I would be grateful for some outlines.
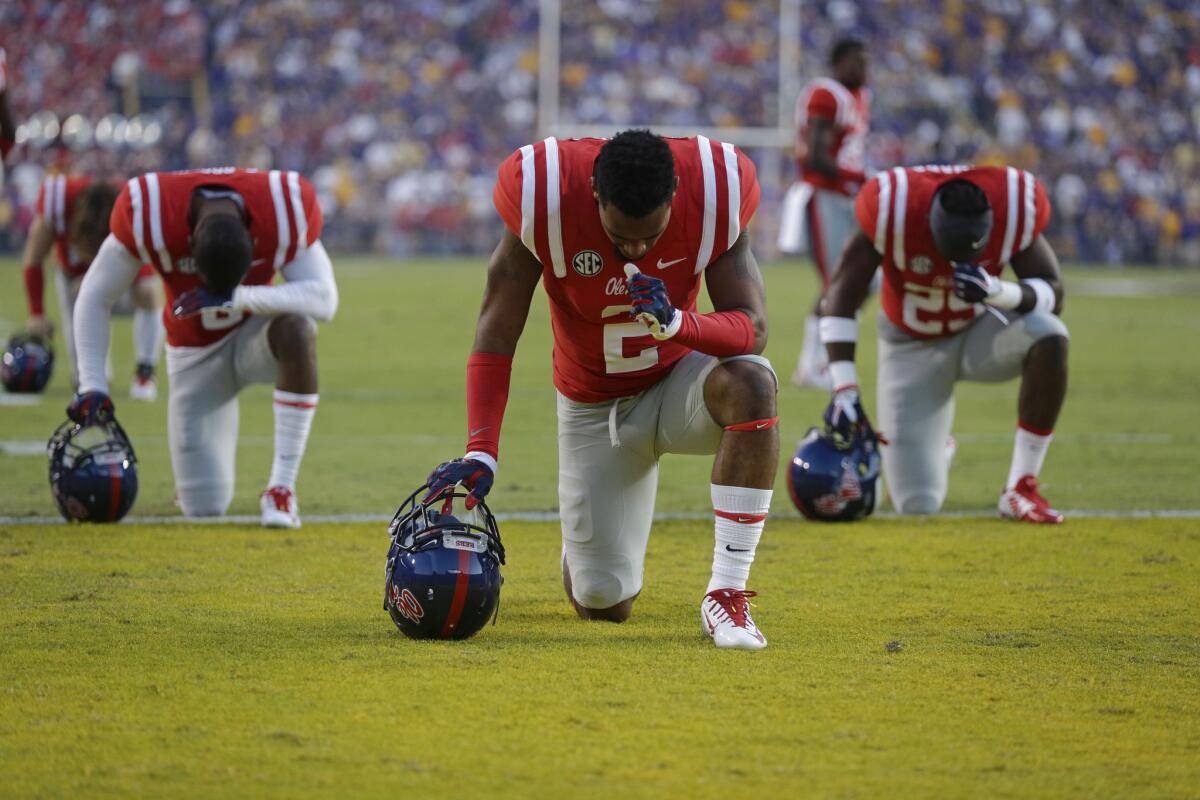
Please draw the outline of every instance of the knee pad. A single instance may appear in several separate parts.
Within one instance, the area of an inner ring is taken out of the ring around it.
[[[1024,315],[1023,323],[1028,333],[1035,341],[1054,336],[1059,336],[1070,339],[1067,327],[1060,317],[1050,313],[1034,311]]]
[[[590,609],[604,609],[612,607],[636,593],[637,591],[626,593],[623,589],[620,579],[611,572],[587,568],[583,568],[571,573],[572,594],[575,600],[580,606]]]
[[[177,490],[178,503],[184,515],[188,517],[215,517],[224,515],[232,501],[232,488],[226,489],[222,487],[212,488]]]
[[[903,515],[928,515],[938,513],[944,499],[929,491],[921,491],[902,497],[893,496],[893,505],[897,513]]]

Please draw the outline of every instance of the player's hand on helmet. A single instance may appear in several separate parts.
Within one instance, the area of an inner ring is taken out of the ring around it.
[[[830,402],[822,416],[827,428],[840,446],[848,446],[861,436],[872,430],[861,402],[858,385],[851,385],[835,388]]]
[[[993,298],[1001,292],[1001,282],[978,265],[960,262],[953,262],[953,288],[956,296],[969,303],[981,303]]]
[[[113,419],[115,414],[114,404],[111,399],[106,393],[98,391],[91,391],[78,394],[73,398],[66,411],[68,418],[77,423],[82,425],[103,424]]]
[[[633,308],[629,314],[633,318],[644,323],[656,340],[665,340],[671,338],[678,330],[682,322],[682,315],[672,304],[668,296],[664,282],[660,279],[640,272],[633,264],[625,264],[627,286]]]
[[[51,339],[55,329],[53,321],[42,315],[30,316],[26,328],[31,335],[39,337],[46,341]]]
[[[232,298],[219,295],[204,287],[198,287],[187,291],[177,297],[172,307],[173,316],[182,319],[201,313],[207,308],[232,309]]]
[[[478,505],[487,495],[492,487],[494,479],[494,470],[482,460],[474,458],[461,458],[442,463],[432,471],[427,480],[429,489],[422,501],[423,505],[428,505],[452,490],[457,485],[461,484],[469,493],[464,506],[469,510]]]

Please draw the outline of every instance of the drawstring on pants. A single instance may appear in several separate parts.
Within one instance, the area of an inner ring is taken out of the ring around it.
[[[616,449],[622,445],[618,434],[618,422],[617,418],[620,399],[613,400],[608,419],[608,424],[611,446]]]

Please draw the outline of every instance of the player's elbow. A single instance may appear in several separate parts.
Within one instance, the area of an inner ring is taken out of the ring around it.
[[[339,304],[339,296],[336,284],[330,283],[323,286],[317,297],[314,312],[311,316],[318,321],[325,322],[331,321],[335,315]]]
[[[750,322],[750,326],[753,336],[749,352],[750,354],[761,355],[765,350],[768,339],[768,327],[766,315],[761,313],[746,312]]]

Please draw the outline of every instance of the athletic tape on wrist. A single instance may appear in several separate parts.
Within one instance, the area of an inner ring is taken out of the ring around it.
[[[1054,290],[1047,281],[1041,278],[1022,279],[1021,283],[1027,286],[1033,290],[1035,295],[1035,303],[1032,311],[1038,311],[1046,313],[1052,313],[1056,303],[1056,298]]]
[[[857,385],[856,362],[845,360],[832,362],[829,365],[829,374],[835,391],[841,388]]]
[[[984,300],[987,304],[1006,310],[1013,311],[1017,309],[1024,297],[1019,284],[1008,281],[996,281],[1000,287],[998,293]]]
[[[478,451],[469,451],[463,457],[464,460],[474,459],[484,464],[490,468],[493,474],[493,479],[498,472],[498,463],[496,459],[486,452]]]
[[[856,318],[852,318],[833,316],[822,316],[819,322],[820,341],[824,343],[839,342],[857,342],[858,334],[858,322]]]

